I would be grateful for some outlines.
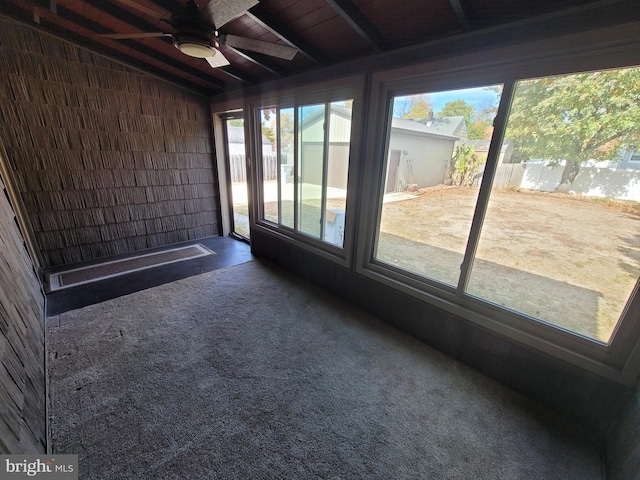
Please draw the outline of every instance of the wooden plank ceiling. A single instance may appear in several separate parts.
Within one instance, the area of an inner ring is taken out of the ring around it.
[[[205,60],[187,56],[173,46],[171,37],[127,39],[112,39],[99,35],[115,33],[172,32],[172,26],[158,17],[170,18],[173,14],[184,10],[186,0],[1,0],[0,13],[177,83],[205,95],[211,95],[356,59],[474,30],[482,29],[545,14],[552,14],[589,1],[527,0],[286,0],[263,0],[218,28],[220,32],[294,47],[299,51],[291,61],[223,45],[219,48],[231,65],[213,68]],[[210,0],[199,0],[200,11],[206,9]]]

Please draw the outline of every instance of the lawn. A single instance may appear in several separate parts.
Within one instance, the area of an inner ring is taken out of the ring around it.
[[[467,291],[473,295],[600,341],[609,341],[620,314],[640,275],[640,203],[540,192],[495,190],[492,196]],[[439,186],[421,190],[416,198],[384,204],[376,257],[380,260],[456,287],[477,196],[477,189]]]

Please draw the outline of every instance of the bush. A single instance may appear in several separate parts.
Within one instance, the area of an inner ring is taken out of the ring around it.
[[[467,145],[461,143],[455,148],[455,152],[445,173],[446,180],[446,184],[449,176],[452,185],[468,187],[472,186],[474,178],[479,166],[483,160],[477,155],[473,146]]]

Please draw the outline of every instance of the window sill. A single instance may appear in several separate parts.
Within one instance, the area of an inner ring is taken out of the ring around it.
[[[459,297],[453,293],[394,271],[374,262],[370,262],[356,268],[356,273],[487,329],[498,334],[623,385],[630,386],[634,385],[640,373],[640,342],[633,347],[630,353],[622,359],[614,354],[612,347],[597,341],[571,333],[555,326],[519,315],[469,296]]]
[[[351,256],[347,253],[351,250],[345,244],[345,248],[340,248],[331,244],[277,225],[264,221],[260,221],[252,226],[253,230],[273,237],[290,245],[307,251],[348,269],[351,264]]]

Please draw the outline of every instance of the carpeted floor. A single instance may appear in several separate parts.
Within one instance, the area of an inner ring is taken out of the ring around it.
[[[351,479],[602,479],[599,450],[579,429],[533,402],[394,329],[333,296],[264,261],[254,261],[192,277],[47,318],[50,436],[53,453],[80,454],[80,478]]]

